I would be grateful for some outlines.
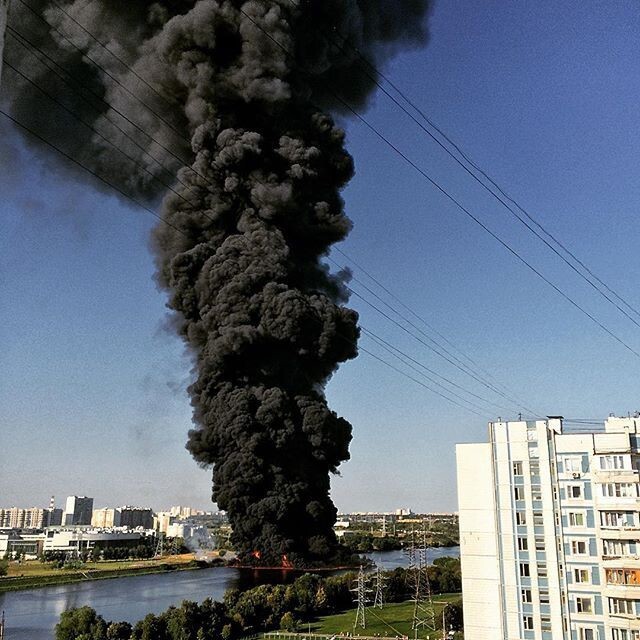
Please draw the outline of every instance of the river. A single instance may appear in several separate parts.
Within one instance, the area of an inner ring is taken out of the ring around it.
[[[220,600],[228,588],[249,586],[262,581],[281,582],[293,577],[292,572],[248,572],[226,567],[157,574],[93,581],[0,594],[0,611],[5,611],[7,624],[6,629],[6,640],[53,640],[54,629],[61,613],[70,608],[87,605],[93,608],[107,620],[126,620],[132,623],[142,618],[148,613],[159,613],[185,599],[199,601],[209,597]],[[407,565],[407,559],[401,550],[369,554],[373,561],[387,570]],[[459,547],[433,549],[429,550],[429,561],[442,556],[459,556]]]

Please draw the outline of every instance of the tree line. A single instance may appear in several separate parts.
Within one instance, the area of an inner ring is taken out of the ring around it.
[[[315,574],[304,574],[290,584],[262,585],[243,591],[231,589],[226,592],[222,602],[207,599],[200,603],[185,601],[178,607],[171,607],[159,615],[149,614],[142,620],[133,625],[126,622],[107,622],[89,606],[63,612],[56,628],[55,640],[234,640],[253,633],[278,629],[295,631],[301,623],[310,621],[318,616],[331,614],[351,608],[353,604],[352,588],[355,574],[346,574],[322,578]],[[438,558],[428,571],[433,593],[457,592],[461,590],[460,564],[457,558]],[[396,569],[386,573],[385,602],[402,602],[410,597],[410,582],[407,569]],[[447,626],[461,627],[461,602],[447,607]]]

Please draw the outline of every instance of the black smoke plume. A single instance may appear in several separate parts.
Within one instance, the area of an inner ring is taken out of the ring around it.
[[[104,0],[66,2],[25,0],[53,26],[47,27],[23,7],[11,24],[61,63],[87,90],[68,96],[61,81],[35,62],[25,43],[10,37],[8,59],[37,75],[39,81],[94,126],[92,130],[70,117],[53,118],[37,88],[15,78],[10,92],[15,116],[58,143],[126,192],[152,200],[165,191],[169,175],[178,173],[160,211],[168,224],[160,224],[152,234],[160,284],[168,293],[176,329],[194,353],[195,381],[190,388],[196,428],[190,432],[188,447],[198,462],[213,466],[213,499],[228,512],[233,528],[233,541],[242,558],[265,564],[330,560],[337,545],[332,528],[337,513],[329,495],[329,477],[348,456],[351,425],[328,408],[323,387],[339,364],[357,355],[357,313],[341,305],[346,301],[342,275],[332,276],[321,262],[333,243],[343,240],[351,228],[339,193],[353,174],[352,160],[344,148],[344,135],[327,111],[344,109],[336,94],[356,109],[367,105],[374,82],[359,70],[359,52],[378,65],[399,48],[424,43],[427,0],[219,0],[143,2]],[[128,159],[103,140],[96,130],[128,152]],[[99,43],[118,53],[119,61]]]

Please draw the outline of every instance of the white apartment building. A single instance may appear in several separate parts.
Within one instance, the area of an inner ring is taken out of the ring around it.
[[[589,432],[567,428],[559,416],[544,420],[489,423],[489,443],[457,445],[457,461],[465,640],[640,640],[640,416],[606,419],[603,431]]]

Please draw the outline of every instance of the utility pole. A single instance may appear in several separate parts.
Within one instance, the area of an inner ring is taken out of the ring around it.
[[[5,640],[5,613],[6,612],[2,611],[2,615],[0,619],[0,640]]]

